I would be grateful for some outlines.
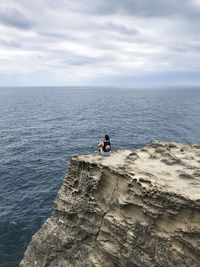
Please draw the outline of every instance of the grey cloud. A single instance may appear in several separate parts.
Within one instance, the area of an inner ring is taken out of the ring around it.
[[[106,56],[108,57],[101,56],[103,57],[94,58],[96,57],[80,57],[76,59],[78,60],[77,63],[79,61],[78,65],[84,65],[99,64],[103,63],[114,62],[116,60],[115,57],[111,56]],[[75,65],[74,63],[76,62],[73,62],[74,66]]]
[[[46,4],[47,5],[52,8],[54,9],[57,8],[62,8],[67,5],[71,3],[67,0],[55,0],[57,1],[53,0],[45,0]]]
[[[104,63],[108,62],[115,61],[115,57],[111,56],[102,56],[98,57],[92,56],[84,56],[78,55],[74,53],[68,52],[70,51],[65,52],[59,51],[54,51],[53,55],[52,53],[53,58],[60,58],[62,57],[66,59],[59,60],[60,63],[65,65],[76,66],[82,66],[95,64]]]
[[[78,66],[88,65],[93,64],[99,62],[99,59],[87,57],[80,57],[82,56],[76,57],[74,55],[73,59],[66,61],[63,62],[67,64],[67,65]]]
[[[6,0],[7,8],[0,5],[0,23],[13,28],[0,28],[0,45],[5,52],[5,57],[8,71],[16,68],[16,73],[22,69],[37,72],[37,78],[49,73],[49,82],[53,79],[52,73],[57,72],[63,81],[71,80],[71,73],[66,71],[68,69],[80,76],[98,76],[105,82],[110,73],[116,73],[122,80],[125,75],[136,72],[142,74],[146,71],[154,71],[157,78],[157,71],[194,70],[199,68],[198,62],[200,49],[199,42],[199,25],[196,21],[200,19],[199,13],[200,8],[195,10],[191,0],[101,0],[97,1],[91,0],[79,0],[75,1],[67,0],[41,0],[37,2],[24,0]],[[28,32],[20,32],[16,29],[24,29]]]
[[[193,52],[200,52],[200,45],[198,44],[190,44],[186,43],[188,44],[174,45],[167,46],[167,48],[171,51],[182,53]]]
[[[173,0],[162,0],[164,1],[156,0],[151,0],[145,1],[147,0],[142,0],[138,1],[136,0],[130,1],[132,0],[126,0],[123,3],[118,0],[117,0],[118,10],[119,10],[130,15],[142,16],[149,17],[156,17],[172,15],[181,13],[184,8],[188,5],[188,0],[175,1]]]
[[[64,33],[54,32],[56,31],[52,32],[54,31],[37,31],[37,35],[38,34],[44,37],[54,39],[64,39],[66,38],[66,34]]]
[[[56,30],[58,31],[53,30],[55,31],[49,30],[42,30],[44,31],[39,30],[38,32],[37,30],[37,34],[45,38],[46,39],[48,39],[52,41],[57,41],[55,42],[63,40],[68,41],[78,41],[81,39],[77,37],[76,37],[74,33],[73,32],[69,33],[71,32],[62,31]]]
[[[92,0],[83,0],[77,5],[73,8],[82,12],[98,15],[109,15],[118,13],[122,13],[135,16],[150,17],[155,17],[170,16],[177,15],[189,17],[194,16],[196,17],[200,15],[200,11],[196,9],[191,0],[180,0],[176,1],[172,0],[125,0],[102,0],[97,2]],[[66,5],[70,5],[70,1],[64,1]]]
[[[129,35],[134,35],[138,34],[138,30],[134,28],[129,28],[124,25],[120,24],[112,23],[108,23],[104,25],[104,29],[109,30],[120,33],[120,34]]]
[[[8,48],[21,48],[22,46],[21,42],[20,42],[16,40],[12,40],[8,41],[1,39],[0,40],[0,45]]]
[[[186,46],[185,48],[185,46],[171,45],[166,47],[171,51],[175,52],[182,53],[188,52],[188,47]]]
[[[200,44],[191,44],[189,45],[188,46],[188,51],[194,51],[199,53],[200,51]]]
[[[15,8],[7,7],[1,7],[0,5],[0,23],[4,24],[4,25],[13,27],[21,29],[29,29],[32,27],[32,23],[31,22],[22,12]]]

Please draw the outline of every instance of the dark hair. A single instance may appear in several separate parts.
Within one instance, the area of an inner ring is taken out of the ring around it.
[[[105,139],[106,141],[110,140],[109,135],[105,135]]]

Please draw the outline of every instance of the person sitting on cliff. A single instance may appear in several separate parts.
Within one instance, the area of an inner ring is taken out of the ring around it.
[[[100,142],[98,146],[98,150],[100,155],[105,157],[110,156],[111,150],[111,144],[110,139],[108,135],[105,135],[104,139]]]

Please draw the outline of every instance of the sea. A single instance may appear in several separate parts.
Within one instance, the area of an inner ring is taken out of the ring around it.
[[[0,87],[0,94],[0,267],[17,267],[32,237],[51,214],[53,209],[53,203],[57,193],[62,184],[69,160],[74,154],[86,154],[96,152],[98,144],[105,134],[109,134],[112,144],[113,151],[122,148],[137,149],[154,140],[165,140],[181,142],[187,144],[200,143],[200,88],[194,87],[147,88],[99,87],[26,87],[6,88]]]

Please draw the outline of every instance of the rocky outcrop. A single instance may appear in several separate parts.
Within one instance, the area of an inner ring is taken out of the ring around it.
[[[115,152],[108,158],[103,158],[97,155],[76,156],[72,158],[63,184],[56,198],[53,214],[33,237],[21,262],[20,267],[104,267],[132,267],[181,266],[200,267],[200,146],[196,145],[192,146],[165,142],[154,142],[141,149],[133,151],[127,150],[122,150]]]

